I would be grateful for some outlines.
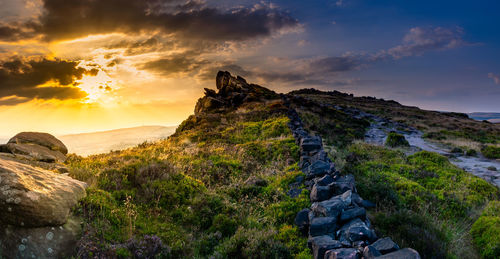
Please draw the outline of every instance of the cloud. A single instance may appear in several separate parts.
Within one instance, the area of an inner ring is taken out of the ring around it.
[[[97,1],[93,0],[68,1],[64,0],[43,0],[44,12],[39,18],[28,23],[0,27],[3,32],[0,36],[2,40],[17,39],[25,35],[19,34],[24,29],[34,31],[42,35],[48,40],[72,39],[95,34],[103,34],[115,32],[130,34],[135,34],[143,32],[156,32],[160,31],[166,34],[173,34],[184,39],[198,39],[216,41],[241,41],[269,35],[278,31],[299,26],[298,21],[287,13],[267,5],[258,4],[252,7],[240,7],[229,9],[210,7],[199,1],[159,0],[101,0]]]
[[[410,29],[408,33],[404,36],[402,44],[386,50],[382,50],[373,57],[378,58],[389,58],[399,59],[405,57],[416,56],[420,56],[430,51],[439,51],[457,48],[467,44],[463,39],[464,32],[462,28],[458,27],[452,28],[454,29],[439,27],[415,27]]]
[[[171,76],[175,74],[184,74],[196,71],[203,65],[208,63],[208,61],[196,59],[197,54],[195,53],[186,52],[173,55],[163,58],[147,62],[140,65],[139,64],[139,68],[152,71],[161,74],[165,76]]]
[[[29,60],[15,59],[0,63],[0,99],[3,100],[2,105],[19,103],[33,99],[58,99],[62,100],[69,99],[77,99],[84,98],[87,94],[79,88],[75,87],[77,84],[76,80],[82,79],[83,74],[96,75],[97,69],[87,69],[78,67],[79,62],[61,60],[57,59],[53,60],[44,59],[34,60]],[[46,87],[43,85],[49,83]]]
[[[500,76],[496,74],[492,73],[488,73],[488,78],[494,79],[493,80],[495,84],[500,84]]]
[[[272,58],[275,67],[290,67],[283,73],[283,69],[272,71],[258,68],[252,69],[245,69],[234,64],[213,66],[202,74],[202,77],[206,79],[212,79],[217,70],[223,70],[234,71],[238,74],[256,78],[267,83],[278,82],[292,85],[311,86],[348,86],[375,83],[380,82],[375,80],[350,79],[345,77],[346,73],[364,68],[386,60],[396,60],[404,57],[419,56],[431,51],[439,51],[457,48],[469,44],[462,39],[464,33],[462,29],[458,27],[451,29],[439,27],[414,27],[409,30],[402,40],[402,44],[372,54],[348,52],[342,55],[301,59],[292,61],[286,58]],[[498,80],[497,76],[490,74],[489,77]],[[292,67],[288,65],[293,63]]]
[[[351,55],[345,55],[339,57],[335,56],[318,59],[311,62],[309,66],[312,71],[318,72],[329,73],[344,72],[353,70],[359,67],[360,63],[359,58]]]

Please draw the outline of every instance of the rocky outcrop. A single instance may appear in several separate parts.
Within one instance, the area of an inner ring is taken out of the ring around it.
[[[5,153],[11,153],[22,158],[30,160],[51,163],[64,162],[66,159],[66,155],[68,152],[67,147],[59,140],[53,136],[47,133],[31,132],[22,132],[10,139],[6,145],[0,145],[0,152]]]
[[[66,175],[53,171],[65,171],[65,167],[58,163],[66,159],[67,150],[63,143],[50,134],[28,132],[18,134],[5,145],[0,146],[0,258],[56,258],[69,257],[74,253],[74,249],[80,230],[80,220],[72,216],[71,209],[76,206],[79,200],[86,196],[86,183],[73,179]]]
[[[195,115],[211,112],[222,112],[231,109],[237,108],[244,103],[266,99],[274,99],[279,98],[279,95],[272,91],[263,87],[253,84],[247,83],[245,79],[241,77],[233,77],[228,71],[219,71],[216,78],[217,92],[211,89],[205,88],[205,96],[199,99],[195,107]]]
[[[366,216],[366,208],[371,208],[375,204],[361,198],[357,193],[354,176],[350,175],[342,176],[335,168],[334,164],[328,157],[322,146],[322,139],[318,136],[312,136],[304,129],[300,118],[295,110],[289,108],[290,128],[300,147],[300,159],[299,166],[306,176],[304,182],[310,193],[311,207],[301,210],[295,218],[295,223],[302,232],[309,236],[308,245],[312,252],[314,258],[416,258],[420,258],[419,253],[412,249],[402,249],[389,238],[378,238],[369,220]],[[284,100],[288,108],[290,102],[285,96]]]

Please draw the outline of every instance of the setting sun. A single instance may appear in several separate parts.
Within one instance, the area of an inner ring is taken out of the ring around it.
[[[112,92],[118,88],[116,82],[108,75],[103,71],[99,71],[96,76],[90,75],[83,75],[82,79],[77,81],[78,85],[77,87],[87,93],[86,98],[82,99],[82,103],[98,103],[104,105],[111,105],[114,99]]]

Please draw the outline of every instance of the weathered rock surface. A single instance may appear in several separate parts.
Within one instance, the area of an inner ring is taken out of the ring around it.
[[[21,144],[30,144],[42,146],[54,151],[58,151],[63,154],[67,154],[68,150],[66,146],[59,140],[50,134],[46,133],[34,132],[21,132],[9,140],[8,143]]]
[[[382,255],[379,251],[372,246],[370,245],[369,245],[365,247],[363,251],[363,258],[366,259],[371,259]]]
[[[358,207],[354,208],[345,210],[341,213],[340,220],[342,222],[346,222],[355,218],[360,218],[364,219],[366,215],[366,210],[362,207]]]
[[[66,176],[11,160],[0,158],[0,218],[3,223],[9,224],[17,226],[32,227],[58,226],[66,223],[71,208],[76,205],[77,201],[86,195],[86,184]]]
[[[312,220],[310,224],[310,230],[309,228],[310,234],[309,232],[310,236],[320,236],[330,234],[334,234],[334,233],[336,229],[336,225],[337,219],[333,217],[317,217]]]
[[[334,249],[341,248],[342,244],[338,241],[333,239],[332,237],[327,235],[313,237],[309,240],[310,242],[313,253],[314,258],[324,258],[326,251]]]
[[[9,143],[5,146],[11,153],[19,155],[24,155],[34,160],[48,163],[63,162],[66,160],[66,156],[60,152],[51,150],[48,148],[43,146],[30,144],[19,144]]]
[[[357,249],[351,248],[339,248],[341,249],[336,249],[327,251],[325,254],[324,258],[327,259],[359,259],[360,257],[359,251]]]
[[[405,248],[400,250],[387,254],[377,257],[379,259],[419,259],[421,258],[418,252],[413,249],[409,248]]]
[[[7,144],[0,146],[0,153],[10,153],[16,155],[17,158],[27,160],[51,163],[63,163],[66,159],[66,155],[68,151],[65,145],[59,140],[53,136],[47,133],[31,132],[22,132],[10,139]]]
[[[317,184],[315,184],[312,189],[310,195],[310,200],[314,202],[327,200],[328,199],[330,198],[330,188],[327,186],[321,186]]]
[[[309,215],[310,209],[306,209],[308,208],[302,210],[296,215],[294,223],[298,226],[299,230],[304,234],[308,234],[307,233],[309,229]]]
[[[279,98],[279,95],[272,91],[263,87],[253,84],[248,84],[245,79],[239,77],[233,77],[228,71],[219,71],[216,78],[216,85],[219,92],[209,89],[205,89],[205,96],[199,99],[195,107],[195,115],[199,115],[203,113],[223,111],[227,109],[232,109],[237,108],[244,103],[264,99],[268,99]]]
[[[392,240],[390,237],[387,237],[379,239],[372,244],[372,246],[382,254],[386,254],[394,251],[399,250],[399,246],[394,242]]]
[[[77,241],[81,231],[81,227],[80,220],[74,216],[68,219],[67,223],[61,226],[51,227],[28,228],[9,225],[0,225],[0,257],[5,258],[70,258],[74,254]]]

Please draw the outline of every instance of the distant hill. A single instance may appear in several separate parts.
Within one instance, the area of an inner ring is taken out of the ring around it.
[[[475,113],[470,113],[468,114],[470,118],[474,118],[473,119],[482,121],[483,120],[487,120],[493,123],[500,123],[500,113],[488,112],[473,112]]]
[[[164,127],[166,126],[142,126],[140,127],[126,128],[107,131],[87,133],[66,135],[57,137],[68,147],[70,153],[75,153],[84,156],[108,152],[112,150],[120,150],[135,146],[146,141],[153,141],[166,138],[175,132],[176,126]]]

